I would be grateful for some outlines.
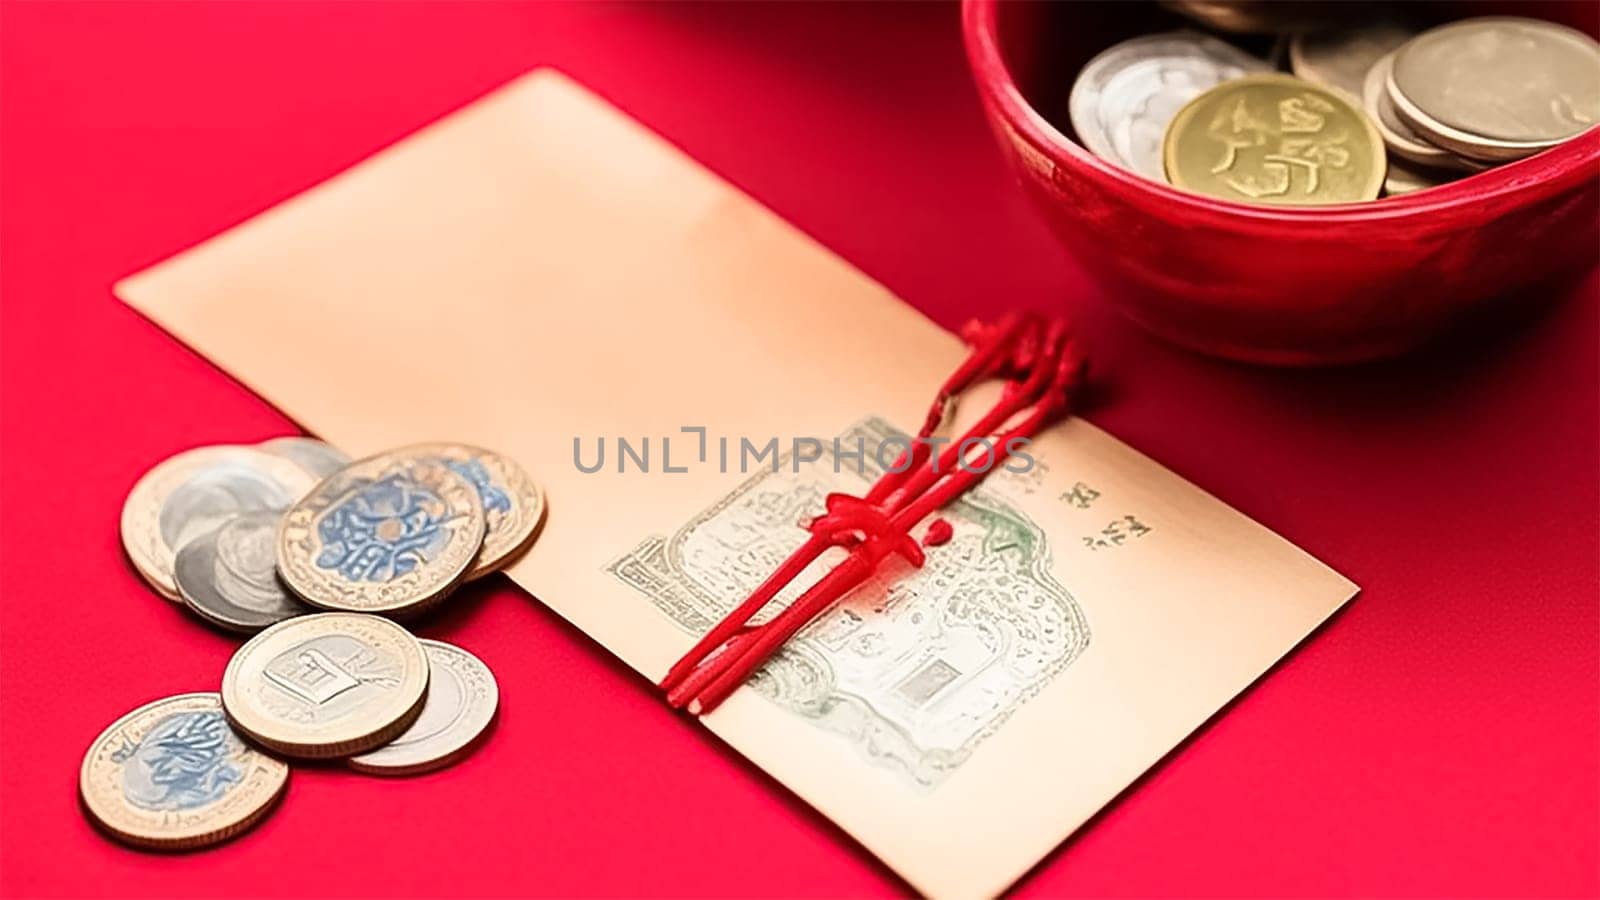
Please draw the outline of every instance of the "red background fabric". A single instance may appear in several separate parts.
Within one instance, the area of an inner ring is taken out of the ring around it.
[[[125,492],[145,469],[176,450],[202,443],[252,441],[294,429],[280,414],[111,297],[110,283],[298,192],[538,63],[556,63],[818,238],[945,325],[1013,306],[1071,309],[1088,336],[1106,394],[1090,418],[1340,569],[1365,587],[1352,605],[1038,867],[1018,889],[1027,895],[1588,894],[1600,892],[1600,601],[1596,274],[1533,322],[1405,361],[1344,371],[1266,371],[1204,360],[1159,344],[1107,311],[1004,174],[966,76],[954,7],[242,3],[5,4],[0,49],[3,150],[3,588],[0,605],[0,889],[6,894],[163,896],[245,894],[884,895],[906,888],[820,816],[659,701],[644,682],[503,578],[473,587],[420,631],[470,647],[496,670],[503,692],[501,722],[486,746],[458,767],[414,780],[379,781],[330,767],[297,769],[285,804],[254,833],[214,851],[175,858],[130,851],[97,836],[74,804],[76,770],[89,740],[126,709],[164,694],[214,688],[236,641],[204,628],[146,589],[121,556],[116,522]]]

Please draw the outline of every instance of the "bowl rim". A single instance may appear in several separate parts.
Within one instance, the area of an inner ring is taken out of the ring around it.
[[[1519,203],[1563,192],[1575,183],[1600,176],[1600,123],[1549,150],[1440,186],[1399,196],[1361,202],[1304,207],[1252,205],[1186,192],[1131,172],[1090,152],[1055,126],[1024,97],[1000,48],[997,30],[997,13],[1001,0],[962,0],[962,29],[969,63],[981,95],[1023,139],[1056,165],[1111,180],[1124,190],[1156,197],[1202,215],[1253,223],[1360,222],[1399,219],[1485,204],[1489,200],[1515,200]]]

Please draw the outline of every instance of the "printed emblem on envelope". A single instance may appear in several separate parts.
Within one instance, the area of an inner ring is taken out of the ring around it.
[[[1049,573],[1049,547],[1042,529],[1000,497],[992,485],[977,487],[942,512],[955,531],[950,543],[930,549],[921,570],[886,562],[884,570],[802,631],[760,669],[751,684],[780,705],[853,743],[867,760],[895,770],[921,789],[935,788],[1017,709],[1083,652],[1091,637],[1087,622],[1073,597]],[[873,449],[886,439],[906,437],[874,417],[856,425],[839,437],[840,457],[825,443],[821,459],[795,468],[789,456],[780,458],[776,473],[769,465],[667,538],[651,537],[608,569],[647,597],[677,624],[696,635],[704,633],[771,573],[807,536],[799,524],[822,512],[825,495],[840,490],[860,495],[880,474]],[[839,557],[829,553],[785,590],[753,621],[760,623],[791,602]],[[868,449],[863,464],[853,454],[860,438]],[[989,479],[1015,478],[1002,469]]]

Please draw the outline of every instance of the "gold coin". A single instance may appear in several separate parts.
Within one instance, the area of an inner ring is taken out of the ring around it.
[[[1458,21],[1426,31],[1397,51],[1386,85],[1397,113],[1431,142],[1477,160],[1500,161],[1522,158],[1578,135],[1600,121],[1600,45],[1582,32],[1546,21],[1512,17],[1485,17]]]
[[[485,513],[486,530],[481,551],[465,578],[470,581],[502,568],[531,544],[545,511],[543,492],[522,467],[505,456],[470,445],[450,443],[429,443],[410,446],[396,452],[403,455],[430,457],[440,461],[474,485]]]
[[[125,551],[137,571],[162,595],[175,601],[179,596],[172,571],[177,550],[185,543],[216,528],[233,515],[248,511],[286,508],[310,489],[315,480],[290,461],[249,447],[222,445],[196,448],[174,455],[155,466],[136,483],[125,501],[120,520],[120,534]]]
[[[217,693],[189,693],[154,701],[125,714],[97,737],[86,754],[80,770],[79,791],[85,812],[108,834],[132,845],[159,849],[195,848],[220,842],[242,832],[266,815],[286,790],[289,772],[288,765],[246,744],[228,724]]]
[[[1220,84],[1197,97],[1180,110],[1168,128],[1163,146],[1167,178],[1175,187],[1236,202],[1275,205],[1317,205],[1374,200],[1382,188],[1387,160],[1383,141],[1368,117],[1338,92],[1288,75],[1260,74]]]
[[[473,749],[492,721],[498,704],[498,689],[492,673],[484,663],[466,650],[444,642],[420,640],[430,664],[430,681],[428,695],[422,712],[411,726],[391,742],[347,761],[350,767],[370,774],[391,775],[411,775],[439,769],[457,762]]]
[[[484,508],[474,484],[438,459],[409,451],[393,451],[352,463],[324,480],[286,513],[277,537],[277,571],[287,586],[310,604],[327,609],[405,617],[422,612],[443,598],[461,581],[479,554],[486,530]]]
[[[223,675],[221,697],[228,719],[240,732],[275,752],[298,758],[330,758],[356,755],[387,743],[411,725],[423,707],[429,682],[429,664],[420,643],[404,628],[382,617],[349,613],[322,613],[286,620],[264,630],[242,646],[230,660]]]

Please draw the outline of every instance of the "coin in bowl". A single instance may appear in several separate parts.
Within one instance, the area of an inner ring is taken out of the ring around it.
[[[1518,159],[1549,148],[1582,133],[1600,121],[1600,44],[1582,32],[1549,21],[1512,17],[1481,17],[1449,23],[1424,32],[1397,50],[1385,86],[1399,116],[1430,142],[1473,159],[1495,162]]]
[[[1463,172],[1419,166],[1404,160],[1395,160],[1391,159],[1385,177],[1384,192],[1385,196],[1398,196],[1439,186],[1463,177]]]
[[[1348,28],[1298,33],[1291,37],[1289,45],[1289,60],[1294,75],[1312,82],[1342,90],[1351,98],[1361,98],[1367,73],[1378,60],[1403,44],[1417,32],[1413,29],[1396,21],[1381,19],[1370,23]]]
[[[1323,205],[1376,199],[1383,185],[1387,160],[1383,141],[1369,119],[1340,92],[1287,75],[1257,74],[1217,85],[1194,99],[1177,113],[1165,137],[1165,167],[1168,179],[1175,187],[1237,202],[1277,205]]]
[[[1268,64],[1220,40],[1187,30],[1142,36],[1119,43],[1095,56],[1081,71],[1073,85],[1069,102],[1069,113],[1073,128],[1083,145],[1098,156],[1153,180],[1164,181],[1161,144],[1168,125],[1181,107],[1207,88],[1250,72],[1267,70]]]
[[[1361,9],[1360,4],[1322,0],[1298,0],[1292,3],[1281,0],[1162,0],[1162,6],[1217,30],[1240,34],[1281,34],[1326,28],[1348,15],[1351,9]]]
[[[1393,51],[1380,58],[1369,70],[1365,78],[1361,94],[1364,108],[1391,153],[1414,164],[1436,169],[1451,169],[1467,172],[1484,170],[1486,164],[1463,158],[1450,151],[1432,143],[1417,133],[1395,110],[1387,89],[1387,83],[1394,56]]]

